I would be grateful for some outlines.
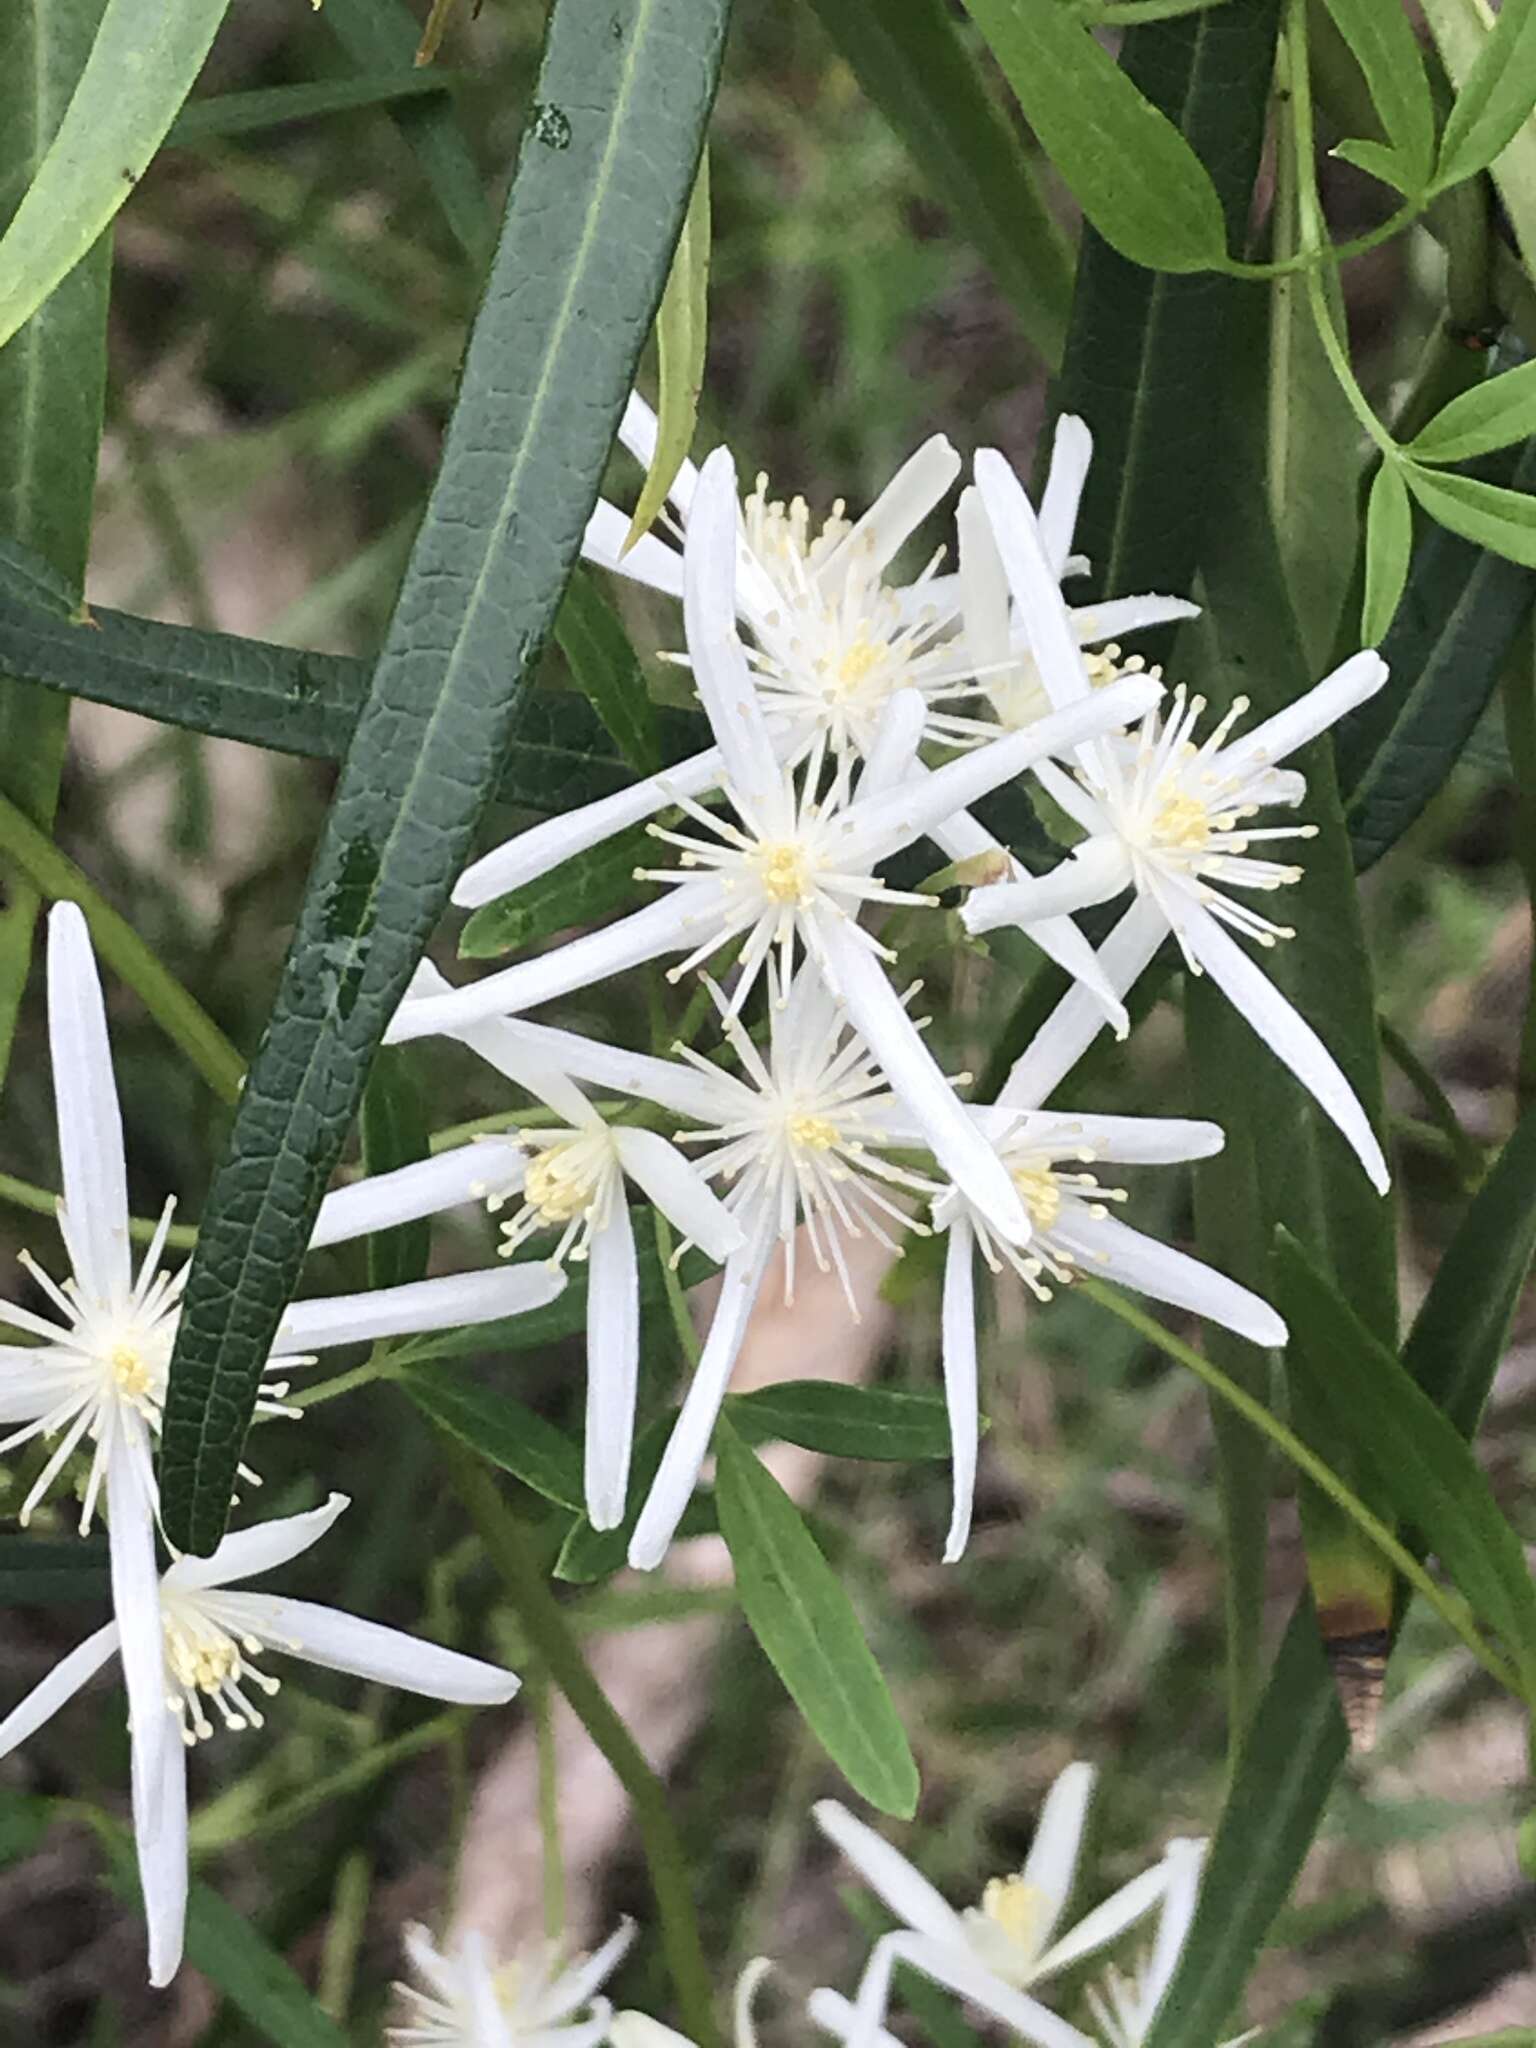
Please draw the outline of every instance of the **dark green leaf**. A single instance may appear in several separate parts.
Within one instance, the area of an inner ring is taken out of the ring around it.
[[[165,146],[190,146],[267,129],[292,122],[371,108],[446,90],[458,80],[454,73],[415,68],[404,71],[221,94],[186,103],[167,134]]]
[[[147,12],[139,0],[107,0],[91,50],[52,140],[0,242],[0,349],[95,245],[151,160],[197,76],[228,0],[159,0]]]
[[[0,1792],[0,1867],[7,1867],[32,1855],[40,1845],[52,1819],[49,1803],[45,1799],[26,1797],[7,1788]]]
[[[1330,1420],[1334,1444],[1348,1445],[1369,1470],[1402,1521],[1416,1529],[1478,1616],[1502,1637],[1522,1673],[1527,1692],[1536,1697],[1536,1591],[1520,1540],[1499,1509],[1480,1466],[1459,1430],[1419,1387],[1396,1356],[1376,1339],[1289,1232],[1279,1232],[1276,1259],[1281,1308],[1299,1342],[1292,1353],[1310,1383],[1314,1399]]]
[[[1407,453],[1417,460],[1436,464],[1458,462],[1486,454],[1536,435],[1536,362],[1528,362],[1501,375],[1488,376],[1447,403],[1408,444]]]
[[[642,670],[617,615],[592,578],[580,568],[573,575],[556,621],[556,638],[578,688],[591,703],[628,766],[641,775],[654,772],[663,765],[655,712]]]
[[[382,1174],[428,1157],[429,1133],[425,1103],[413,1070],[419,1054],[404,1046],[384,1049],[378,1056],[364,1094],[361,1113],[361,1147],[363,1172],[370,1176]],[[426,1276],[431,1253],[431,1220],[426,1217],[385,1230],[371,1232],[366,1243],[369,1287],[381,1288],[418,1281]]]
[[[460,958],[489,959],[524,947],[574,925],[599,921],[637,896],[636,867],[656,858],[656,844],[643,826],[628,829],[475,912],[462,930],[458,949]]]
[[[1381,125],[1403,165],[1404,189],[1417,190],[1427,185],[1434,158],[1434,114],[1428,81],[1414,29],[1402,7],[1377,5],[1377,0],[1326,0],[1328,10],[1363,69]]]
[[[624,15],[558,0],[493,271],[469,346],[439,473],[315,864],[270,1020],[204,1213],[172,1363],[165,1415],[161,1484],[167,1536],[181,1548],[206,1552],[218,1542],[264,1361],[379,1042],[445,903],[516,730],[531,664],[552,623],[596,496],[598,481],[661,288],[714,91],[729,0],[641,0]]]
[[[986,89],[958,35],[946,0],[903,0],[898,8],[882,0],[812,0],[823,25],[867,94],[901,138],[936,199],[948,209],[955,231],[973,241],[1009,300],[1028,339],[1048,366],[1059,360],[1071,301],[1071,252],[1067,239],[1049,210],[1019,139]]]
[[[854,1789],[882,1811],[909,1818],[915,1810],[920,1781],[900,1721],[851,1603],[784,1489],[726,1421],[717,1429],[717,1496],[721,1530],[732,1556],[738,1594],[748,1623],[805,1720]]]
[[[53,1539],[19,1535],[0,1536],[0,1603],[42,1605],[106,1600],[110,1598],[110,1576],[105,1540],[72,1538]]]
[[[1408,484],[1417,500],[1436,521],[1476,544],[1529,568],[1536,568],[1536,497],[1467,476],[1409,467],[1406,472]]]
[[[813,1380],[792,1380],[771,1385],[747,1394],[728,1397],[726,1409],[739,1434],[749,1443],[783,1441],[826,1454],[870,1460],[903,1461],[949,1457],[951,1447],[946,1405],[939,1397]]]
[[[511,1474],[535,1492],[558,1505],[580,1512],[583,1498],[581,1452],[564,1434],[513,1397],[415,1366],[398,1372],[398,1383],[423,1412],[478,1453]]]
[[[1227,252],[1222,203],[1204,165],[1170,118],[1142,94],[1105,48],[1055,0],[965,0],[1019,99],[1030,124],[1100,235],[1129,260],[1169,271],[1201,270],[1222,262]]]
[[[1497,157],[1532,112],[1532,80],[1536,73],[1536,4],[1531,0],[1506,0],[1479,55],[1463,83],[1444,127],[1434,182],[1441,187],[1459,182],[1487,166]]]
[[[397,129],[411,147],[448,226],[477,269],[489,256],[493,240],[493,224],[485,186],[451,100],[433,94],[428,98],[396,104],[391,111]],[[421,26],[402,0],[327,0],[318,18],[364,75],[399,74],[414,67]]]
[[[1391,624],[1406,585],[1412,546],[1412,513],[1406,485],[1397,462],[1383,460],[1378,470],[1369,495],[1365,547],[1365,590],[1360,638],[1367,647],[1379,645]]]

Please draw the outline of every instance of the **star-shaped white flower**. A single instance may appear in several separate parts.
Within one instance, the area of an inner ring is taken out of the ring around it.
[[[904,1857],[836,1801],[820,1801],[814,1809],[816,1821],[903,1925],[874,1944],[852,2005],[828,1990],[813,1993],[808,2009],[813,2020],[853,2048],[875,2048],[887,2010],[893,1970],[904,1963],[1044,2048],[1084,2048],[1083,2036],[1029,1994],[1034,1987],[1114,1941],[1155,1907],[1168,1887],[1169,1870],[1161,1863],[1137,1876],[1060,1937],[1056,1932],[1074,1882],[1094,1777],[1091,1766],[1074,1762],[1058,1776],[1047,1795],[1025,1865],[1017,1874],[989,1881],[979,1905],[956,1912]]]
[[[635,2010],[622,2010],[614,2015],[608,2037],[612,2048],[699,2048],[692,2039],[649,2015]],[[753,2001],[758,1988],[773,1966],[767,1958],[758,1956],[744,1965],[737,1978],[732,2001],[732,2048],[758,2048],[758,2036],[753,2014]]]
[[[505,1258],[544,1230],[561,1233],[548,1262],[558,1273],[566,1260],[585,1263],[588,1271],[585,1496],[588,1517],[597,1529],[617,1527],[625,1517],[639,1361],[639,1281],[636,1248],[624,1186],[628,1178],[685,1237],[719,1262],[742,1248],[744,1234],[697,1169],[667,1138],[654,1131],[604,1121],[562,1064],[570,1050],[582,1060],[584,1040],[507,1021],[467,1027],[462,1040],[566,1120],[563,1126],[526,1129],[514,1139],[485,1138],[355,1184],[328,1198],[312,1244],[382,1229],[470,1201],[484,1201],[493,1212],[517,1201],[503,1229]],[[425,963],[411,986],[419,994],[447,991],[448,983]]]
[[[1018,734],[986,744],[916,781],[909,776],[925,713],[916,692],[897,694],[852,797],[841,770],[822,805],[806,772],[798,788],[777,760],[736,631],[733,614],[735,484],[729,454],[719,449],[701,473],[687,542],[685,605],[696,678],[729,768],[724,786],[736,819],[699,814],[715,838],[686,843],[668,896],[608,927],[443,996],[402,1003],[387,1036],[400,1040],[517,1013],[671,952],[685,953],[684,969],[744,939],[736,1000],[742,1000],[771,949],[786,963],[796,948],[815,962],[867,1042],[937,1158],[1004,1235],[1019,1236],[1026,1226],[1022,1206],[992,1153],[979,1139],[920,1039],[881,965],[883,949],[855,920],[863,902],[905,900],[879,881],[881,863],[979,796],[1046,757],[1142,713],[1161,691],[1148,677],[1130,677]]]
[[[149,1936],[150,1982],[163,1987],[173,1979],[181,1960],[187,1889],[187,1749],[215,1733],[211,1712],[231,1731],[263,1726],[262,1705],[281,1684],[255,1660],[275,1652],[428,1697],[465,1704],[496,1704],[511,1699],[520,1681],[503,1669],[341,1611],[268,1593],[229,1591],[235,1584],[286,1563],[318,1542],[349,1503],[337,1493],[322,1508],[230,1534],[209,1558],[182,1557],[157,1577],[149,1513],[127,1518],[118,1467],[109,1472],[109,1508],[115,1537],[124,1514],[122,1559],[114,1555],[113,1619],[66,1656],[0,1724],[0,1756],[8,1755],[80,1690],[117,1650],[121,1656],[129,1707],[135,1837]]]
[[[419,1985],[395,1984],[409,2014],[406,2024],[388,2029],[387,2038],[397,2048],[595,2048],[607,2038],[613,2012],[607,2000],[596,1996],[631,1944],[635,1924],[627,1918],[593,1955],[565,1962],[558,1944],[548,1943],[530,1955],[494,1962],[482,1934],[469,1932],[450,1950],[439,1950],[424,1927],[408,1924],[403,1933],[404,1950]]]
[[[979,1436],[974,1250],[996,1274],[1006,1261],[1041,1301],[1082,1273],[1116,1282],[1152,1298],[1206,1317],[1265,1347],[1286,1343],[1286,1324],[1260,1297],[1199,1261],[1130,1227],[1111,1213],[1125,1192],[1099,1179],[1102,1164],[1170,1164],[1212,1156],[1223,1147],[1222,1129],[1204,1121],[1032,1111],[1006,1101],[972,1110],[1016,1184],[1030,1214],[1033,1235],[1023,1247],[995,1237],[973,1206],[952,1186],[933,1205],[934,1226],[948,1231],[942,1314],[942,1356],[953,1456],[953,1513],[944,1553],[946,1563],[961,1557],[970,1529]]]
[[[1304,778],[1276,765],[1383,686],[1388,670],[1375,651],[1357,654],[1294,703],[1239,738],[1230,737],[1247,704],[1242,700],[1198,743],[1195,736],[1203,702],[1176,691],[1165,712],[1150,708],[1133,738],[1092,741],[1078,748],[1074,775],[1041,763],[1040,780],[1088,835],[1069,857],[1043,879],[1016,879],[976,890],[962,910],[967,929],[979,933],[1006,924],[1029,928],[1134,890],[1134,905],[1099,958],[1109,982],[1122,995],[1171,931],[1192,973],[1207,973],[1340,1129],[1379,1192],[1388,1187],[1388,1169],[1362,1106],[1318,1035],[1230,935],[1233,931],[1266,947],[1292,935],[1228,890],[1271,891],[1297,879],[1300,869],[1268,859],[1262,850],[1274,842],[1311,836],[1307,826],[1257,826],[1249,822],[1263,807],[1300,801]],[[1001,456],[985,450],[975,459],[978,482],[1046,691],[1058,709],[1092,699],[1094,690],[1056,588],[1029,501]],[[1074,993],[1057,1028],[1085,1044],[1099,1026],[1091,1004]]]

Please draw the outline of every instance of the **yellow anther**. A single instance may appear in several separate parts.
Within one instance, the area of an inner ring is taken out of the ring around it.
[[[1034,1949],[1046,1902],[1039,1888],[1028,1883],[1019,1875],[989,1880],[984,1888],[981,1911],[1018,1947],[1030,1952]]]
[[[131,1400],[140,1399],[151,1394],[154,1389],[154,1377],[150,1367],[136,1347],[125,1343],[115,1347],[108,1357],[115,1382],[123,1394]]]
[[[803,905],[810,899],[810,885],[805,850],[797,842],[774,842],[763,845],[757,858],[764,892],[771,900],[779,903]]]
[[[565,1224],[582,1215],[591,1203],[594,1191],[592,1175],[584,1162],[573,1160],[571,1155],[577,1150],[577,1141],[569,1141],[540,1152],[528,1163],[524,1191],[526,1204],[547,1224]]]
[[[789,1136],[793,1145],[824,1151],[833,1149],[839,1143],[839,1134],[835,1125],[827,1119],[812,1114],[800,1114],[790,1117],[788,1125]]]
[[[1015,1186],[1023,1199],[1033,1224],[1042,1231],[1049,1231],[1058,1219],[1062,1204],[1061,1188],[1055,1171],[1046,1165],[1016,1168],[1012,1175]]]
[[[1200,799],[1181,792],[1165,800],[1154,821],[1151,836],[1154,843],[1163,847],[1200,851],[1206,848],[1211,838],[1212,826],[1208,810]]]
[[[845,689],[854,690],[879,663],[887,650],[881,645],[871,641],[866,631],[861,629],[857,637],[843,654],[836,667],[836,682]]]

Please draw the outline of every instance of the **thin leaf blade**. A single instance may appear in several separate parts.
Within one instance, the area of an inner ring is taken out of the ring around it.
[[[633,513],[625,544],[630,547],[648,531],[664,506],[694,438],[706,356],[711,221],[708,152],[704,150],[656,319],[656,332],[659,385],[655,447]]]

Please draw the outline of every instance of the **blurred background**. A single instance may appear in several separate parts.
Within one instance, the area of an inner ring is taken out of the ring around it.
[[[1001,1282],[983,1364],[987,1438],[970,1556],[942,1568],[947,1470],[794,1458],[783,1468],[860,1608],[923,1769],[919,1821],[892,1833],[957,1904],[1021,1861],[1043,1789],[1073,1755],[1103,1768],[1084,1896],[1091,1902],[1220,1809],[1225,1744],[1219,1535],[1204,1398],[1120,1326],[1070,1295],[1042,1313]],[[371,110],[161,154],[117,227],[109,414],[88,595],[99,604],[307,647],[369,654],[378,644],[431,477],[477,283],[387,113]],[[1045,409],[1044,375],[970,244],[829,44],[812,6],[740,0],[711,142],[715,233],[701,446],[728,437],[744,474],[857,510],[927,433],[1002,447],[1028,474]],[[536,1938],[551,1883],[538,1820],[539,1757],[558,1808],[572,1938],[597,1939],[621,1910],[647,1917],[646,1880],[612,1780],[534,1683],[511,1712],[467,1718],[305,1674],[286,1685],[265,1734],[222,1737],[193,1758],[198,1869],[282,1947],[360,2044],[379,2037],[404,1918]],[[1249,1998],[1277,2042],[1422,2044],[1530,2022],[1536,2013],[1536,1896],[1513,1853],[1524,1764],[1521,1720],[1430,1618],[1415,1615],[1397,1661],[1378,1750],[1341,1779],[1326,1828]],[[803,2039],[803,1994],[821,1981],[850,1988],[863,1936],[848,1878],[807,1824],[811,1800],[839,1788],[733,1611],[716,1543],[701,1537],[660,1577],[579,1591],[578,1625],[645,1749],[668,1771],[722,1988],[753,1953],[781,1959],[760,2006],[770,2040]],[[59,841],[247,1052],[265,1016],[330,784],[330,771],[75,705]],[[121,1694],[96,1688],[3,1767],[0,1812],[0,2039],[45,2048],[238,2044],[248,2037],[191,1969],[164,1999],[145,1991],[138,1920],[104,1885],[99,1847],[86,1824],[39,1824],[25,1792],[126,1806]],[[1441,1084],[1478,1147],[1509,1130],[1531,945],[1500,741],[1493,729],[1366,888],[1384,1013]],[[260,1431],[265,1513],[309,1506],[334,1474],[357,1504],[304,1591],[525,1664],[474,1542],[435,1479],[426,1425],[383,1386]],[[819,1373],[936,1387],[935,1266],[917,1248],[893,1275],[866,1262],[867,1318],[854,1330],[808,1287],[794,1316],[766,1300],[744,1370],[763,1379]],[[171,1190],[194,1220],[223,1136],[223,1114],[123,990],[109,987],[137,1212],[152,1216]],[[490,0],[452,16],[439,56],[498,202],[514,155],[543,31],[540,0]],[[1367,383],[1382,402],[1410,372],[1439,301],[1431,245],[1415,236],[1350,269],[1350,319]],[[203,93],[318,80],[350,70],[323,18],[294,0],[241,0],[214,49]],[[1458,1163],[1409,1084],[1393,1076],[1405,1304],[1416,1302],[1465,1191]],[[944,1058],[978,1067],[1018,985],[939,924],[922,970]],[[1501,1496],[1528,1531],[1536,1439],[1536,1327],[1522,1313],[1482,1441]],[[1074,1091],[1081,1107],[1178,1111],[1183,1083],[1180,1019],[1167,1003]],[[30,993],[6,1107],[6,1171],[47,1188],[57,1177],[39,978]],[[508,1092],[469,1057],[435,1046],[418,1058],[435,1129],[514,1111]],[[0,1619],[8,1706],[97,1615],[11,1608]],[[580,1426],[580,1351],[471,1362],[560,1423]],[[679,685],[652,657],[678,642],[676,617],[627,588],[613,593],[663,694]],[[0,1206],[6,1286],[29,1300],[16,1251],[59,1264],[50,1221]],[[1302,1577],[1291,1511],[1275,1509],[1271,1621],[1281,1626]],[[1379,187],[1330,165],[1329,210],[1341,236],[1373,224]],[[667,2009],[655,1939],[645,1932],[616,1984],[616,2002]],[[1166,1170],[1141,1193],[1140,1222],[1188,1240],[1187,1190]],[[443,1270],[489,1257],[491,1224],[471,1216],[440,1225],[433,1257]],[[634,1028],[621,999],[597,990],[560,1020],[618,1036]],[[363,1285],[361,1253],[312,1261],[317,1289]],[[645,1399],[663,1399],[677,1362],[657,1328]],[[966,2029],[925,2001],[919,2031],[959,2048]],[[31,1469],[12,1460],[1,1505],[14,1512]],[[616,457],[610,489],[627,502],[638,478]]]

